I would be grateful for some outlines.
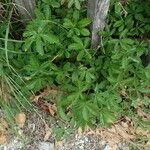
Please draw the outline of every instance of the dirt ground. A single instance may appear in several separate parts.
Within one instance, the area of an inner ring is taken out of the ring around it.
[[[112,147],[106,140],[102,139],[100,135],[95,134],[94,131],[89,130],[85,133],[84,133],[80,130],[82,129],[74,130],[68,134],[65,138],[65,139],[58,141],[56,140],[57,136],[53,131],[56,127],[56,126],[59,127],[57,121],[52,120],[48,120],[46,116],[47,120],[42,120],[42,119],[38,114],[34,113],[35,114],[30,114],[27,118],[23,128],[21,130],[20,128],[16,128],[15,134],[9,138],[9,141],[7,141],[7,144],[1,145],[0,149],[5,150],[115,150],[113,149],[120,150],[128,150],[129,148],[124,144],[118,143]],[[42,117],[47,115],[46,114],[42,114]],[[66,129],[67,131],[67,126]]]
[[[43,97],[49,94],[53,97],[50,99],[55,99],[57,94],[57,90],[47,89],[41,94],[33,97],[31,97],[33,102],[36,102],[35,106],[37,107],[36,112],[28,113],[21,113],[15,116],[16,123],[16,127],[10,128],[6,120],[2,110],[0,110],[0,150],[130,150],[128,149],[135,150],[150,150],[150,130],[143,130],[142,128],[136,127],[131,119],[125,116],[125,117],[119,120],[110,128],[106,128],[98,127],[92,130],[87,126],[83,132],[81,128],[76,129],[57,117],[56,113],[57,109],[56,108],[55,103],[51,103],[44,100]],[[144,118],[145,114],[140,110],[138,112],[140,116]],[[140,143],[138,142],[137,137],[141,137],[138,139],[141,139]],[[150,118],[148,114],[148,119]]]

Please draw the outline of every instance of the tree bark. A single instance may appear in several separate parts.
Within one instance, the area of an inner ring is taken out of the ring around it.
[[[31,20],[34,16],[34,10],[35,4],[35,0],[14,0],[15,3],[18,9],[20,15],[24,22],[25,20],[25,22]]]
[[[88,11],[87,13],[90,18],[91,18],[93,23],[92,24],[92,43],[91,41],[92,48],[97,48],[100,44],[99,45],[100,41],[100,38],[98,34],[98,31],[102,31],[103,30],[105,25],[105,21],[108,11],[110,3],[110,0],[88,0]]]

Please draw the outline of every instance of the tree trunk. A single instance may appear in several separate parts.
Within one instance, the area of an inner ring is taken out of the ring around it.
[[[34,10],[35,4],[35,0],[14,0],[15,3],[18,9],[19,13],[21,17],[24,22],[31,20],[34,16]]]
[[[111,0],[88,0],[88,15],[92,20],[93,24],[92,25],[92,42],[91,44],[93,48],[97,48],[100,44],[99,45],[100,41],[100,38],[98,34],[98,31],[102,31],[104,28],[105,24],[105,20],[108,12],[110,1]]]

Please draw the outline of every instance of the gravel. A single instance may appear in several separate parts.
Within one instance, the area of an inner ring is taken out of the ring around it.
[[[52,134],[47,141],[44,141],[45,132],[45,128],[44,124],[41,120],[36,114],[32,114],[27,121],[24,129],[20,131],[19,132],[19,137],[18,137],[14,135],[14,138],[11,139],[7,145],[2,145],[0,146],[0,150],[129,150],[129,149],[126,145],[121,143],[117,145],[117,149],[115,149],[109,145],[106,141],[99,136],[94,134],[90,135],[87,134],[87,135],[75,133],[71,135],[66,139],[62,140],[64,141],[57,142],[55,139],[55,136],[52,132]]]
[[[54,143],[46,142],[40,142],[38,145],[39,150],[55,150],[54,147]]]

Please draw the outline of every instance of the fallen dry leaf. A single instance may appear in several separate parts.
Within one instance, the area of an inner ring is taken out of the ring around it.
[[[148,113],[146,113],[139,108],[137,110],[137,114],[141,117],[142,117],[143,120],[150,120],[150,114]]]
[[[82,128],[80,127],[79,126],[77,133],[78,131],[78,135],[81,136],[83,132]]]
[[[51,129],[46,123],[45,125],[45,132],[44,141],[47,141],[50,137],[52,133]]]
[[[43,97],[41,95],[37,95],[36,97],[36,95],[32,95],[30,98],[33,102],[37,103],[39,100],[39,98]]]
[[[23,128],[24,125],[26,120],[26,116],[23,112],[18,114],[15,116],[15,118],[16,122],[19,127],[22,128]]]
[[[56,150],[57,148],[60,149],[63,147],[63,141],[56,141],[55,144]]]
[[[8,128],[8,124],[4,118],[0,118],[0,134],[5,134],[6,133]]]
[[[8,128],[8,124],[6,120],[3,118],[2,119],[1,117],[0,122],[5,128]]]
[[[146,144],[145,147],[145,149],[143,150],[150,150],[150,139],[149,139]]]
[[[127,129],[126,131],[125,128],[124,128],[120,125],[119,124],[114,126],[115,129],[118,134],[119,135],[125,139],[128,140],[134,139],[135,137],[136,136],[129,134],[131,133],[127,133]],[[129,129],[129,131],[130,131],[130,130]]]
[[[116,148],[118,144],[124,142],[122,141],[127,141],[134,140],[136,138],[134,131],[134,127],[133,123],[131,119],[127,117],[125,117],[123,118],[112,126],[111,128],[96,128],[96,130],[93,130],[91,129],[86,132],[86,134],[90,135],[94,135],[99,136],[106,141],[107,141],[108,145],[113,149],[111,150],[116,150]]]
[[[56,113],[57,108],[56,107],[54,103],[53,105],[48,103],[46,105],[48,108],[48,110],[51,116],[54,116]]]
[[[42,110],[46,111],[47,112],[52,116],[54,117],[56,113],[57,109],[55,104],[56,103],[52,101],[59,95],[57,94],[61,91],[59,89],[55,89],[50,87],[45,88],[42,92],[39,93],[41,94],[35,95],[35,94],[30,97],[30,98],[35,104],[36,105]],[[47,97],[49,97],[49,101],[51,102],[49,102],[46,100],[44,99]]]
[[[43,92],[42,91],[39,95],[35,95],[35,94],[30,97],[30,98],[32,101],[37,103],[40,99],[41,97],[41,99],[47,96],[52,95],[50,96],[54,98],[57,97],[60,90],[59,89],[55,89],[50,87],[46,87],[48,88],[45,88]]]
[[[122,96],[127,97],[128,95],[126,89],[125,88],[119,91]]]
[[[0,135],[0,145],[8,144],[7,143],[7,139],[6,135],[2,135],[4,134]]]
[[[117,134],[115,128],[111,128],[110,130],[104,129],[100,129],[99,133],[102,138],[106,141],[107,141],[108,145],[114,149],[112,150],[116,150],[116,145],[122,141],[122,137],[121,139],[120,135],[118,135],[118,132]],[[98,134],[98,131],[97,132]]]
[[[118,150],[118,145],[113,143],[109,143],[109,145],[111,148],[111,150]]]
[[[40,108],[40,109],[46,112],[52,116],[53,118],[55,116],[57,109],[55,105],[56,104],[50,103],[49,103],[46,101],[42,99],[40,100],[35,104]]]
[[[55,89],[50,87],[48,87],[44,90],[45,96],[46,96],[50,94],[54,95],[58,95],[59,91],[59,89]]]
[[[148,137],[150,140],[150,131],[149,130],[145,130],[139,127],[138,126],[135,130],[135,133],[140,135],[144,135]]]
[[[150,93],[146,94],[143,95],[149,97],[150,97]]]
[[[129,128],[129,126],[127,122],[121,122],[122,127],[127,128]]]

